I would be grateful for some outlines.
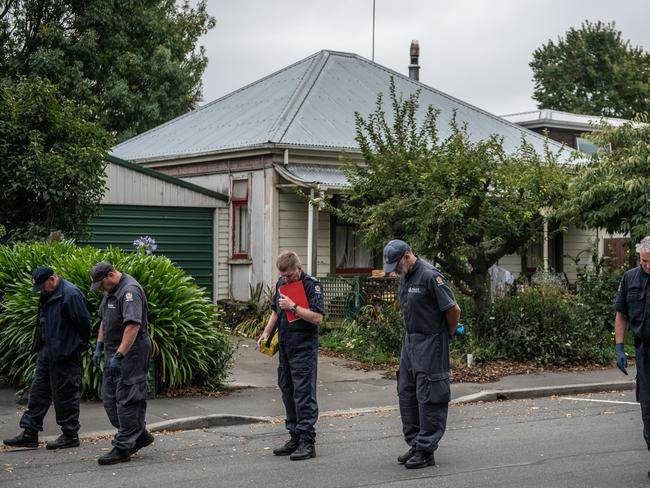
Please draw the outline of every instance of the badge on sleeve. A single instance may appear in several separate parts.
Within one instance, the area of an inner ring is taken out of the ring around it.
[[[442,276],[440,276],[440,275],[436,277],[436,281],[438,285],[440,285],[444,284],[444,280]]]
[[[125,301],[132,302],[134,300],[132,292],[126,292],[125,297]]]
[[[314,290],[316,294],[320,294],[322,293],[322,289],[321,289],[320,285],[315,285],[315,286]]]

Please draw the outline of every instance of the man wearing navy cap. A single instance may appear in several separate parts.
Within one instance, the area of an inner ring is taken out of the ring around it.
[[[81,355],[87,349],[92,327],[90,317],[83,295],[75,285],[56,275],[52,268],[40,265],[32,274],[32,291],[40,293],[39,309],[35,335],[34,350],[38,352],[36,368],[30,391],[27,411],[23,414],[19,425],[24,431],[16,437],[3,441],[6,446],[34,448],[38,447],[38,432],[43,431],[43,420],[52,402],[54,403],[57,424],[62,428],[62,435],[45,446],[49,449],[69,448],[79,446],[78,432],[80,427],[79,421],[80,389],[82,369]]]
[[[460,309],[447,282],[437,269],[414,254],[408,244],[401,240],[392,240],[384,248],[384,272],[389,273],[395,272],[398,277],[398,294],[406,331],[402,347],[399,370],[397,375],[399,404],[405,441],[411,447],[406,453],[398,457],[398,462],[411,469],[435,465],[434,453],[446,429],[447,414],[450,397],[449,364],[449,338],[456,330],[460,317]]]

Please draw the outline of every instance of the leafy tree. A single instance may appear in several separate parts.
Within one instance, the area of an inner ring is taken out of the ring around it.
[[[109,135],[90,120],[94,116],[88,108],[65,99],[49,81],[31,77],[16,84],[5,82],[0,84],[0,210],[0,225],[8,231],[3,240],[43,238],[54,230],[62,231],[71,237],[82,235],[89,220],[99,208],[99,202],[104,192],[104,177],[105,155],[112,141]]]
[[[49,79],[58,86],[64,96],[95,108],[99,123],[107,130],[115,134],[118,140],[123,140],[156,126],[191,109],[201,97],[201,77],[208,62],[203,47],[196,48],[198,38],[214,26],[214,19],[207,14],[206,0],[202,0],[192,9],[188,0],[178,6],[174,0],[146,0],[134,2],[130,0],[3,0],[0,4],[0,72],[15,79],[22,76],[37,76]]]
[[[534,75],[534,99],[538,101],[538,107],[587,114],[613,117],[632,118],[639,113],[650,112],[650,54],[639,47],[632,47],[629,42],[622,39],[620,31],[616,30],[615,24],[591,23],[587,21],[578,29],[571,28],[564,39],[560,37],[556,43],[551,41],[534,51],[531,65]]]
[[[580,171],[574,183],[575,190],[571,199],[566,203],[565,212],[569,215],[575,217],[575,221],[585,228],[603,228],[612,233],[621,233],[629,235],[633,243],[650,234],[650,187],[647,182],[650,177],[650,126],[647,122],[647,117],[641,117],[635,122],[629,122],[619,127],[614,127],[604,124],[599,128],[603,131],[590,133],[589,138],[605,150],[598,151],[591,159],[580,166]]]
[[[541,157],[523,140],[515,154],[507,154],[499,137],[493,136],[486,140],[475,142],[471,141],[466,127],[453,119],[450,124],[450,135],[443,139],[438,136],[436,111],[429,107],[421,124],[417,122],[419,92],[403,100],[397,97],[394,84],[391,80],[390,95],[393,112],[390,125],[383,109],[382,95],[378,95],[376,111],[366,119],[356,113],[357,140],[363,156],[363,163],[344,161],[344,170],[351,184],[350,194],[338,212],[341,218],[357,224],[366,244],[376,248],[391,238],[403,238],[418,252],[435,262],[462,292],[472,297],[479,310],[485,311],[489,302],[488,269],[502,257],[519,251],[540,235],[543,229],[542,207],[556,207],[564,196],[568,185],[566,173],[558,166],[556,156],[548,151]]]

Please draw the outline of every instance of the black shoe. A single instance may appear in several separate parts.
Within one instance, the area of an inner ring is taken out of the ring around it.
[[[305,460],[316,456],[315,445],[314,443],[307,442],[301,441],[303,442],[299,442],[298,447],[290,456],[290,460]]]
[[[422,468],[435,465],[434,455],[432,451],[428,451],[417,449],[413,456],[405,462],[405,467],[409,469],[415,469]]]
[[[36,448],[38,447],[38,432],[34,430],[29,429],[25,429],[22,433],[12,438],[3,440],[3,443],[8,446],[13,447]]]
[[[407,452],[401,455],[397,458],[399,464],[403,464],[410,459],[414,455],[416,451],[416,447],[412,446]]]
[[[107,465],[116,464],[122,462],[126,462],[130,461],[130,455],[128,451],[115,448],[113,448],[110,452],[102,456],[98,460],[99,465]]]
[[[273,454],[277,456],[285,456],[289,455],[293,453],[297,450],[299,444],[297,439],[292,438],[285,443],[282,447],[274,449]]]
[[[79,438],[77,434],[71,434],[73,435],[65,434],[61,434],[55,441],[47,442],[46,447],[49,450],[68,448],[78,447],[80,444]]]
[[[130,454],[133,455],[141,449],[150,445],[154,442],[154,437],[151,433],[146,430],[145,429],[137,439],[132,449],[131,447]]]

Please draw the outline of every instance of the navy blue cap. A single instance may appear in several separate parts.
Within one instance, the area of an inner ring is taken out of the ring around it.
[[[33,271],[32,276],[32,292],[41,292],[43,285],[49,278],[55,274],[54,270],[47,266],[39,266]]]
[[[115,269],[111,263],[106,261],[103,261],[96,264],[92,269],[90,274],[91,280],[91,284],[90,291],[95,291],[99,289],[102,281],[111,272],[115,271]]]
[[[390,273],[394,271],[399,261],[404,255],[406,251],[411,251],[410,246],[406,242],[396,239],[390,241],[384,248],[383,252],[384,262],[383,269],[386,273]]]

